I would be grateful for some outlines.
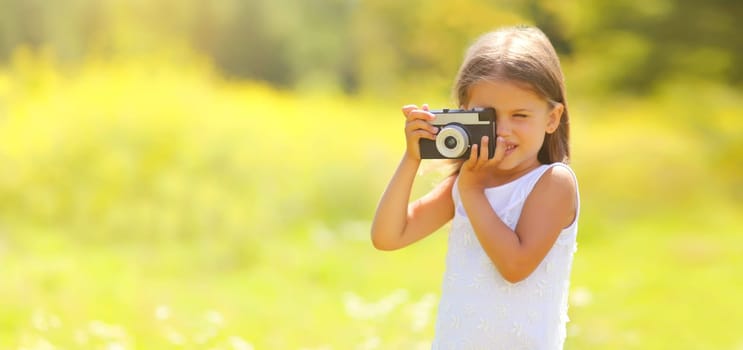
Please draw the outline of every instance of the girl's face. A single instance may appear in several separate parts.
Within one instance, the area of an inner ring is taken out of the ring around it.
[[[501,81],[481,81],[469,87],[469,104],[464,108],[489,107],[494,108],[496,112],[496,119],[497,135],[505,140],[506,149],[504,158],[498,165],[498,170],[513,171],[524,171],[540,165],[537,156],[542,146],[546,133],[552,133],[557,129],[564,107],[561,103],[551,107],[547,101],[531,90],[513,82]]]

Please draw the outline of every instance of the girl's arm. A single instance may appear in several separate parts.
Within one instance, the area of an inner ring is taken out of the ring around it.
[[[411,244],[429,235],[445,224],[453,217],[454,207],[451,197],[451,192],[456,176],[451,176],[443,181],[427,194],[414,202],[409,204],[411,189],[420,161],[405,156],[398,167],[380,201],[372,224],[371,235],[373,245],[379,250],[395,250]]]
[[[576,185],[572,176],[568,170],[562,167],[553,167],[546,171],[527,198],[515,231],[506,226],[491,207],[482,189],[471,188],[461,191],[462,201],[481,246],[505,279],[513,283],[523,280],[535,270],[550,250],[562,230],[573,222],[577,206]]]
[[[419,139],[424,138],[434,140],[437,129],[429,123],[435,116],[428,111],[428,106],[424,104],[421,110],[416,105],[406,105],[402,110],[406,119],[405,130],[407,148],[406,152],[382,197],[372,224],[371,235],[373,245],[380,250],[394,250],[404,247],[425,237],[439,228],[453,217],[453,203],[451,197],[451,191],[454,181],[453,176],[445,180],[425,196],[409,204],[412,186],[420,163]]]

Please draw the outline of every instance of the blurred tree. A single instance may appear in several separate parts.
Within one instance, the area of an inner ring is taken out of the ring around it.
[[[296,73],[295,87],[306,88],[319,87],[326,90],[335,90],[340,89],[346,92],[354,92],[358,87],[358,80],[356,62],[356,49],[352,44],[353,37],[348,29],[351,25],[351,15],[356,9],[357,4],[353,1],[341,0],[328,0],[324,1],[310,1],[302,2],[284,1],[286,6],[295,8],[293,20],[294,24],[292,32],[286,34],[288,50],[288,61],[292,70]],[[286,17],[280,9],[276,9],[276,13],[282,13],[281,17]]]
[[[540,28],[550,39],[558,55],[569,55],[573,53],[573,46],[569,39],[567,38],[565,29],[560,23],[555,13],[550,11],[541,4],[539,0],[531,0],[526,2],[522,12],[527,14],[527,18],[532,18],[536,26]]]
[[[126,1],[96,0],[42,1],[36,0],[0,0],[0,61],[7,61],[18,46],[36,49],[49,46],[59,59],[75,63],[88,54],[139,54],[170,47],[190,47],[213,60],[220,69],[229,76],[266,81],[279,86],[300,89],[318,86],[352,93],[360,91],[388,94],[413,88],[447,90],[465,48],[477,35],[499,26],[533,22],[549,35],[559,53],[576,65],[570,80],[584,82],[588,91],[643,93],[670,79],[717,81],[729,84],[743,84],[743,41],[738,39],[737,20],[743,16],[743,2],[728,0],[711,0],[703,3],[675,0],[569,0],[558,2],[543,0],[470,0],[453,3],[430,0],[397,1],[393,0],[254,0]]]
[[[363,87],[377,94],[391,90],[395,92],[413,89],[419,89],[424,91],[437,90],[447,94],[461,61],[466,47],[479,35],[500,26],[529,22],[515,12],[498,6],[493,2],[477,0],[456,3],[427,0],[416,0],[403,3],[393,0],[365,1],[360,4],[354,21],[355,41],[359,52],[360,78]]]
[[[206,53],[212,55],[217,65],[229,75],[257,80],[264,80],[283,87],[292,85],[296,78],[293,71],[289,67],[288,57],[289,47],[284,33],[278,32],[271,26],[270,14],[267,1],[249,1],[245,2],[232,2],[231,11],[224,13],[226,17],[216,29],[216,34],[211,38],[213,42],[201,43],[213,50]]]
[[[718,81],[729,84],[743,84],[743,41],[738,38],[737,20],[743,16],[743,3],[738,1],[718,0],[699,2],[664,0],[644,1],[636,0],[575,0],[556,3],[540,0],[543,7],[554,13],[574,47],[580,62],[586,67],[585,75],[597,82],[591,88],[607,91],[617,91],[644,93],[658,84],[669,79],[688,79]]]
[[[0,0],[0,30],[0,53],[5,61],[7,60],[14,49],[20,45],[36,48],[48,40],[48,28],[47,21],[45,17],[47,15],[43,10],[43,1],[33,0],[28,1]]]

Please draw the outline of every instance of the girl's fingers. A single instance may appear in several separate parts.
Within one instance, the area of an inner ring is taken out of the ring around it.
[[[497,137],[496,140],[495,150],[493,158],[492,157],[491,162],[499,162],[504,158],[506,145],[505,147],[505,139],[502,137]]]
[[[418,129],[420,130],[415,130],[411,132],[412,137],[413,136],[417,136],[418,139],[428,139],[434,141],[436,140],[436,135],[426,130],[422,130]]]
[[[477,162],[478,146],[477,144],[473,144],[471,147],[469,159],[464,163],[469,163],[469,169],[474,168],[474,167]]]
[[[407,120],[416,119],[432,120],[436,117],[431,113],[429,112],[429,108],[428,104],[424,104],[420,109],[417,105],[411,104],[410,105],[406,105],[402,107],[402,111]]]
[[[434,135],[438,132],[438,128],[432,125],[428,121],[418,119],[414,119],[406,123],[405,129],[407,133],[410,133],[417,130],[424,130]]]
[[[486,164],[489,159],[489,151],[488,142],[489,140],[487,136],[483,136],[481,140],[480,154],[479,155],[478,161],[478,165],[483,166]]]
[[[414,110],[418,109],[418,106],[413,104],[409,104],[402,107],[402,111],[405,117],[408,118],[411,112]]]
[[[430,121],[434,119],[435,117],[433,114],[427,111],[420,109],[415,109],[410,112],[407,117],[407,120],[411,120],[418,119]]]
[[[432,120],[436,117],[431,113],[429,111],[428,104],[424,104],[421,109],[416,105],[410,104],[402,107],[402,111],[406,119],[409,121],[415,119]]]

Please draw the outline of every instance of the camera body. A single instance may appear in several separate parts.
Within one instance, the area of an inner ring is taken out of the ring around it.
[[[465,159],[469,157],[472,144],[480,144],[483,136],[489,136],[488,149],[488,158],[493,158],[495,149],[496,117],[494,108],[476,108],[471,110],[455,109],[430,110],[437,117],[430,123],[439,128],[435,140],[419,139],[420,153],[422,159]]]

